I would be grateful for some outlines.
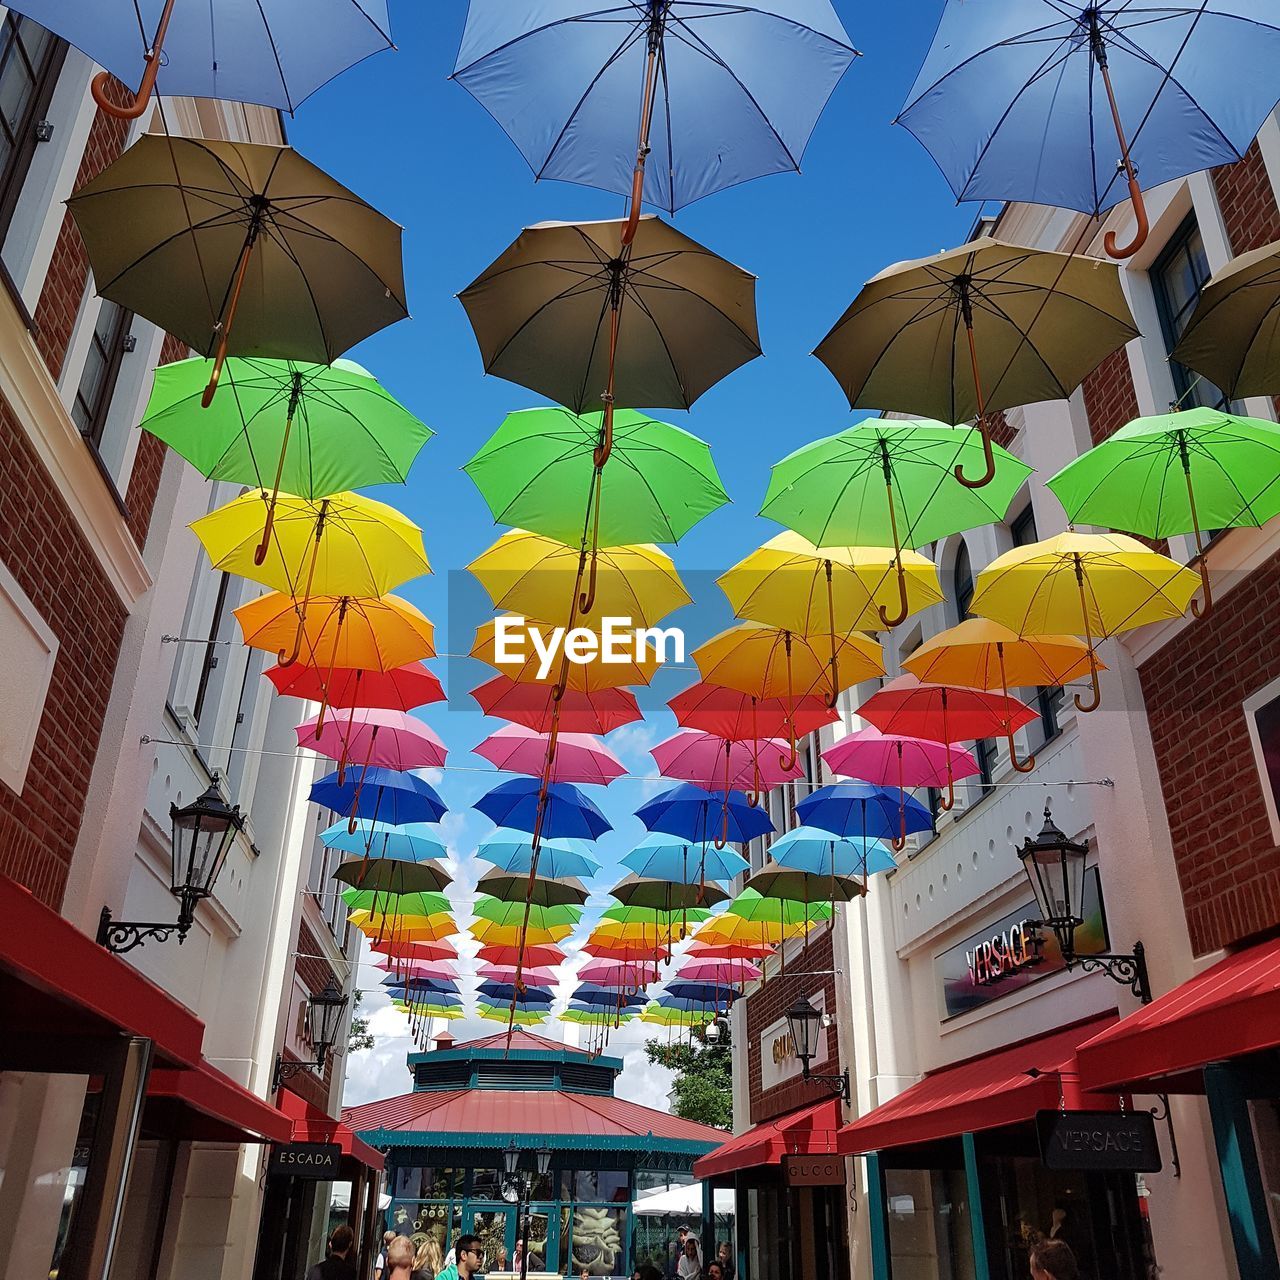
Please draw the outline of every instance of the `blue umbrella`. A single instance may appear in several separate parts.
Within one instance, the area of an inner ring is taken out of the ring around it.
[[[669,997],[697,1002],[706,1006],[729,1005],[738,997],[738,993],[730,987],[718,984],[674,981],[667,985],[663,994]]]
[[[396,826],[386,823],[359,819],[356,824],[356,831],[351,833],[349,821],[339,821],[320,833],[320,839],[328,847],[355,855],[416,861],[446,858],[448,851],[426,822]]]
[[[1276,102],[1274,70],[1280,58],[1280,13],[1270,0],[1027,0],[986,3],[948,0],[935,39],[898,120],[928,148],[959,200],[1017,200],[1099,214],[1130,194],[1138,217],[1138,240],[1121,250],[1110,233],[1105,246],[1112,257],[1128,257],[1145,241],[1147,222],[1136,174],[1148,189],[1189,173],[1241,159]]]
[[[543,878],[556,879],[575,876],[589,878],[599,871],[601,864],[587,853],[584,845],[574,840],[559,840],[542,838],[540,842],[538,872]],[[481,841],[475,856],[505,871],[515,873],[529,873],[533,864],[531,838],[528,833],[499,828]]]
[[[795,170],[829,96],[856,54],[829,0],[747,0],[726,4],[697,0],[541,0],[537,4],[497,0],[472,0],[453,78],[478,99],[515,143],[538,177],[574,182],[633,197],[632,215],[638,213],[640,197],[671,212],[711,193],[766,174]]]
[[[659,793],[639,808],[635,813],[649,830],[698,841],[714,838],[718,848],[728,842],[743,843],[775,829],[767,815],[759,808],[750,806],[745,795],[739,791],[709,791],[689,783],[681,783]]]
[[[691,999],[662,993],[655,998],[654,1003],[662,1007],[687,1012],[718,1012],[722,1005],[724,992],[721,999]]]
[[[788,831],[770,845],[769,855],[777,865],[793,870],[824,876],[839,876],[867,875],[895,870],[896,864],[889,852],[879,841],[843,837],[819,828],[801,825]]]
[[[448,810],[433,787],[415,774],[371,766],[361,771],[349,770],[344,782],[339,783],[336,770],[313,783],[309,795],[310,800],[333,811],[350,814],[349,830],[360,828],[357,819],[362,818],[397,825],[438,822]]]
[[[542,837],[566,837],[594,840],[613,828],[594,802],[575,786],[567,783],[552,783],[548,787],[541,829]],[[532,777],[517,777],[501,783],[475,802],[474,807],[497,824],[521,831],[533,832],[538,821],[540,780]]]
[[[373,53],[392,47],[386,0],[204,0],[201,4],[181,0],[18,0],[9,6],[56,33],[129,86],[141,84],[135,107],[123,109],[136,118],[150,96],[151,78],[163,96],[207,98],[256,103],[290,112],[334,76]],[[113,115],[123,110],[102,96],[101,79],[94,82],[94,98]],[[151,46],[157,46],[154,58],[144,57]]]
[[[900,796],[896,789],[890,789],[859,781],[849,781],[823,787],[797,803],[796,814],[803,824],[840,836],[855,836],[864,840],[897,838],[903,829],[908,833],[932,829],[933,823],[930,813],[920,802],[909,796]]]
[[[647,836],[622,859],[623,864],[640,876],[683,884],[699,883],[704,880],[726,881],[749,869],[749,862],[730,849],[718,850],[708,843],[693,843],[656,831]]]
[[[457,993],[456,983],[453,979],[424,978],[400,979],[391,974],[382,980],[382,986],[395,989],[401,992]]]
[[[514,1000],[518,1007],[549,1006],[553,1001],[553,994],[548,990],[532,986],[521,989],[512,984],[485,982],[478,987],[478,996],[491,1003],[500,1004],[509,1004]]]
[[[647,1003],[647,997],[639,993],[628,993],[582,984],[572,994],[572,1002],[580,1006],[596,1008],[625,1008],[636,1007]]]
[[[463,998],[454,991],[427,989],[415,985],[387,989],[388,997],[408,1004],[425,1003],[452,1008],[461,1006]]]

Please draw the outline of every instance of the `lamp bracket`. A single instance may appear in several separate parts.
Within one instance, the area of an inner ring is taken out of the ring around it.
[[[1129,987],[1133,995],[1144,1004],[1151,1004],[1152,998],[1143,945],[1139,941],[1131,954],[1112,954],[1108,953],[1086,956],[1074,956],[1066,963],[1069,969],[1076,962],[1085,972],[1096,971],[1105,972],[1112,980]]]
[[[124,954],[142,945],[150,938],[164,943],[176,931],[179,944],[183,943],[194,919],[183,912],[176,922],[155,922],[115,921],[109,907],[105,906],[101,910],[96,939],[97,943],[113,954]]]
[[[327,1064],[327,1060],[305,1061],[286,1061],[282,1055],[277,1057],[273,1086],[274,1090],[281,1088],[284,1082],[296,1076],[305,1073],[322,1073]]]
[[[819,1074],[811,1073],[806,1062],[803,1066],[803,1080],[825,1084],[831,1087],[833,1093],[839,1096],[847,1105],[851,1099],[850,1075],[848,1069],[838,1074]]]

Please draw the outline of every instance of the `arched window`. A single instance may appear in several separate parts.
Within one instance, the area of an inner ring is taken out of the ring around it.
[[[953,592],[958,620],[962,621],[969,616],[971,603],[974,595],[974,583],[970,558],[966,545],[962,540],[956,554],[953,569]]]

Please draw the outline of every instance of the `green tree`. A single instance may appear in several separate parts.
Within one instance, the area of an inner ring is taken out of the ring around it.
[[[369,1029],[369,1019],[359,1015],[363,994],[358,988],[354,993],[353,1000],[353,1014],[350,1025],[348,1044],[347,1049],[349,1054],[359,1051],[374,1048],[375,1039]]]
[[[668,1068],[676,1074],[672,1093],[675,1114],[683,1118],[725,1129],[732,1127],[732,1053],[727,1023],[720,1022],[720,1037],[715,1042],[708,1042],[703,1028],[694,1028],[689,1038],[667,1042],[657,1038],[647,1039],[645,1047],[649,1061]]]

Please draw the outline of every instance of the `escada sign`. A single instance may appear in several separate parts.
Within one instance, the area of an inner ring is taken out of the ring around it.
[[[1153,1117],[1149,1112],[1068,1111],[1038,1111],[1036,1119],[1042,1162],[1050,1170],[1093,1170],[1153,1173],[1160,1171],[1162,1164]]]
[[[291,1176],[308,1180],[326,1181],[339,1179],[342,1153],[341,1145],[332,1143],[299,1142],[272,1147],[268,1168],[268,1177]]]

